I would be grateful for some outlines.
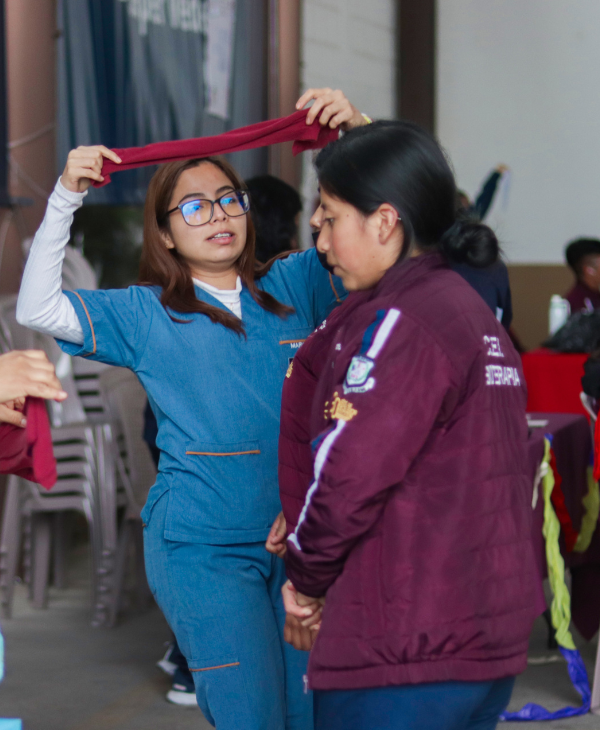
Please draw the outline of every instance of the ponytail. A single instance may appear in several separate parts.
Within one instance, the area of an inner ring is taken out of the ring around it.
[[[500,250],[497,238],[491,228],[475,219],[466,217],[460,215],[452,226],[448,228],[442,236],[440,241],[441,249],[450,263],[464,263],[477,268],[485,268],[495,263],[498,259]]]
[[[316,168],[321,188],[333,196],[352,205],[365,215],[372,215],[383,202],[393,205],[403,223],[404,245],[397,264],[407,259],[416,248],[422,253],[442,252],[451,263],[464,263],[481,269],[495,263],[499,255],[499,246],[496,236],[489,227],[457,211],[457,190],[453,174],[446,155],[434,137],[415,124],[404,121],[382,121],[348,131],[340,140],[330,144],[321,151],[316,159]]]

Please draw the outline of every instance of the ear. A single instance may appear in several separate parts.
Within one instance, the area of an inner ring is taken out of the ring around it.
[[[175,248],[175,244],[174,244],[170,235],[167,231],[161,228],[160,230],[160,234],[167,249],[173,249]]]
[[[397,236],[398,230],[398,222],[401,220],[396,209],[391,205],[384,203],[378,209],[379,239],[381,244],[385,244]]]

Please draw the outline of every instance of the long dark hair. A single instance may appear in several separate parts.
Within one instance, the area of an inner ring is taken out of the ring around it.
[[[180,313],[200,313],[206,315],[212,322],[221,324],[239,334],[244,334],[244,328],[240,319],[233,314],[196,298],[190,267],[176,250],[167,248],[160,232],[169,231],[167,213],[175,186],[184,171],[204,163],[211,163],[220,169],[231,182],[235,189],[245,189],[244,183],[235,170],[225,159],[217,157],[206,158],[173,162],[160,166],[149,184],[145,203],[143,244],[139,272],[139,284],[147,286],[157,285],[162,288],[160,300],[165,309]],[[265,310],[282,317],[294,311],[291,307],[282,304],[270,294],[257,287],[256,280],[265,275],[271,266],[258,264],[255,259],[255,233],[251,218],[248,214],[246,244],[235,265],[238,274],[254,299]],[[169,314],[173,321],[183,323],[190,320],[179,319]]]
[[[453,173],[441,147],[431,135],[417,125],[404,121],[380,121],[352,130],[320,152],[316,160],[317,174],[321,188],[334,197],[351,204],[366,216],[372,214],[384,203],[391,204],[398,211],[404,231],[404,246],[398,261],[406,259],[416,246],[422,252],[441,250],[450,261],[480,267],[489,266],[497,260],[499,253],[498,241],[492,230],[476,220],[466,216],[457,209],[457,192]]]

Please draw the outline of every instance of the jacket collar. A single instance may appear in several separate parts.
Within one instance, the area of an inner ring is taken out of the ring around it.
[[[374,288],[371,299],[393,293],[397,294],[403,292],[420,280],[427,277],[435,271],[448,269],[448,262],[442,254],[436,253],[426,253],[406,260],[390,268]]]

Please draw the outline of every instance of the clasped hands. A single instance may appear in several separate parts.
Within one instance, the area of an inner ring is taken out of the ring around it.
[[[321,624],[321,614],[325,599],[314,599],[299,593],[294,587],[291,582],[287,581],[282,588],[282,592],[286,614],[286,621],[284,629],[284,640],[300,650],[310,651],[312,647]],[[283,558],[287,550],[286,543],[286,535],[287,527],[284,515],[280,513],[275,520],[272,526],[266,542],[266,549],[273,554]]]

